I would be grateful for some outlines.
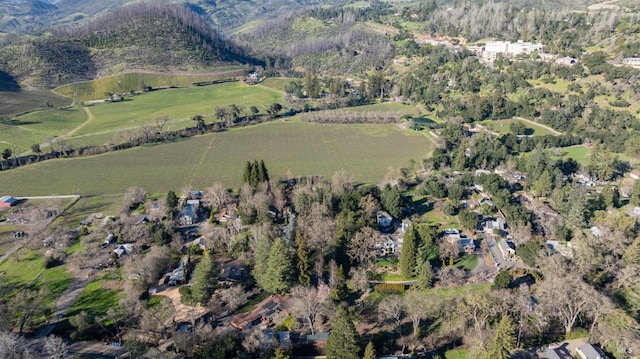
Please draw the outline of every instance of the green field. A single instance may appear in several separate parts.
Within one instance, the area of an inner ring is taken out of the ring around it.
[[[50,91],[30,90],[28,91],[0,91],[0,117],[9,117],[28,112],[50,108],[51,107],[56,108],[69,106],[73,102],[69,98],[61,96]]]
[[[107,97],[106,93],[125,93],[141,91],[146,87],[150,87],[154,88],[175,86],[176,87],[184,87],[191,86],[196,83],[215,81],[231,78],[244,75],[245,71],[240,69],[216,73],[194,74],[173,74],[151,73],[127,73],[110,76],[91,81],[79,82],[66,85],[56,88],[54,91],[62,95],[79,100],[85,101],[103,99]]]
[[[216,107],[234,104],[244,107],[246,112],[250,106],[258,106],[262,110],[271,103],[281,101],[282,97],[281,92],[260,86],[249,86],[239,82],[226,83],[206,86],[155,91],[146,94],[127,97],[125,101],[114,103],[102,103],[90,106],[84,110],[78,107],[68,110],[47,110],[30,113],[0,123],[0,150],[4,144],[18,147],[20,153],[28,150],[32,144],[45,142],[49,138],[70,134],[66,141],[76,146],[100,145],[112,140],[119,132],[149,124],[154,126],[156,117],[167,116],[173,120],[166,126],[165,130],[178,129],[195,125],[190,118],[197,114],[203,115],[208,123],[216,120],[213,116]]]
[[[73,305],[68,311],[66,316],[71,317],[83,311],[85,311],[91,315],[99,317],[105,315],[108,309],[117,307],[119,300],[123,293],[124,292],[103,288],[103,284],[107,281],[103,280],[97,280],[88,284]]]
[[[412,115],[415,116],[420,114],[418,110],[413,106],[408,105],[398,102],[384,102],[386,103],[381,103],[347,108],[346,111],[367,112],[396,112],[408,115]]]
[[[82,123],[86,120],[86,116],[84,112],[81,108],[73,108],[66,110],[47,110],[30,113],[7,120],[0,121],[0,149],[6,147],[13,146],[20,153],[28,151],[33,144],[40,144],[46,142],[48,139],[61,136],[67,133]]]
[[[0,186],[4,191],[18,196],[42,194],[64,194],[68,193],[91,194],[123,193],[130,186],[140,186],[151,192],[165,192],[170,189],[179,190],[186,186],[203,188],[218,180],[228,187],[238,187],[241,183],[243,167],[247,160],[264,159],[273,179],[284,178],[289,169],[293,175],[320,175],[331,176],[335,171],[346,169],[358,182],[377,183],[391,167],[407,166],[411,159],[419,160],[426,157],[433,147],[432,142],[419,132],[404,130],[394,125],[339,125],[317,124],[294,121],[278,121],[217,133],[199,136],[175,143],[147,146],[90,157],[48,161],[0,173]]]
[[[260,83],[260,85],[264,86],[280,91],[285,92],[285,90],[286,86],[295,81],[299,81],[302,82],[302,79],[286,78],[268,78]]]
[[[572,158],[581,164],[586,166],[591,164],[591,149],[583,145],[572,146],[558,149],[562,155],[563,158]],[[628,161],[631,165],[635,165],[640,162],[640,160],[629,156],[624,154],[612,154],[623,161]]]
[[[502,120],[486,120],[478,123],[495,132],[502,134],[506,133],[510,133],[510,124],[515,121],[519,121],[518,119],[506,119]],[[536,125],[528,122],[520,121],[524,125],[528,128],[532,129],[535,136],[553,135],[555,134],[542,126]]]

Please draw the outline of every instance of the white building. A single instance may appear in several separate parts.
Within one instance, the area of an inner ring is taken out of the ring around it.
[[[625,58],[622,60],[622,64],[624,65],[635,66],[640,66],[640,57],[634,57],[630,58]]]

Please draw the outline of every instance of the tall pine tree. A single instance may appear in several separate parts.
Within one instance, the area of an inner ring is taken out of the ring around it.
[[[250,183],[251,179],[252,165],[250,161],[247,161],[244,168],[243,175],[243,183]]]
[[[376,359],[376,354],[375,349],[372,342],[370,340],[365,349],[363,359]]]
[[[413,277],[415,273],[416,267],[417,243],[415,231],[412,225],[407,228],[404,238],[401,251],[399,264],[401,272],[404,278],[408,279]]]
[[[289,247],[287,246],[282,238],[277,238],[273,243],[269,252],[269,256],[267,262],[267,267],[262,280],[262,287],[267,291],[273,293],[286,293],[289,289],[291,285],[293,270],[289,253]]]
[[[349,313],[343,307],[339,306],[332,321],[332,329],[329,335],[326,346],[326,355],[327,359],[360,359],[360,354],[361,350],[360,345],[360,339],[353,322],[350,317]]]
[[[260,180],[262,182],[267,182],[270,180],[269,176],[268,171],[264,162],[264,160],[261,160],[260,162],[261,174],[262,174]]]
[[[209,253],[207,250],[200,262],[196,266],[193,275],[193,283],[191,288],[193,299],[198,302],[203,304],[208,301],[216,287],[218,272],[218,266],[213,257]]]
[[[505,359],[509,358],[511,353],[515,347],[516,341],[514,334],[514,330],[511,321],[507,315],[503,315],[495,328],[493,336],[488,343],[484,357],[488,359]]]
[[[297,263],[298,279],[298,283],[303,286],[307,287],[311,284],[310,269],[309,249],[308,251],[306,240],[302,234],[298,231],[296,235],[295,244],[296,242]]]

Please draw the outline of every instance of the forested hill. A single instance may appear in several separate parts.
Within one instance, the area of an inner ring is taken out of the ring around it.
[[[121,7],[102,16],[83,27],[67,31],[57,31],[52,35],[12,44],[0,49],[0,68],[24,86],[49,87],[80,80],[92,79],[110,72],[129,69],[178,70],[209,68],[221,65],[248,63],[253,61],[245,56],[243,49],[229,41],[222,39],[212,27],[197,14],[181,6],[156,3],[145,3]]]

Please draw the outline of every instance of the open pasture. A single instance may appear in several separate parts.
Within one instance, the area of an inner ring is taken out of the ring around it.
[[[243,75],[246,71],[239,69],[222,72],[198,74],[139,73],[139,72],[123,73],[94,80],[74,83],[55,88],[55,92],[68,97],[83,101],[103,99],[107,97],[106,93],[128,93],[132,91],[137,92],[149,87],[153,88],[168,87],[174,86],[179,87],[185,87],[200,83],[215,81],[231,78]]]
[[[175,143],[147,146],[89,157],[48,161],[0,173],[0,184],[4,191],[16,195],[59,194],[73,193],[84,194],[98,194],[121,193],[131,186],[140,186],[151,192],[165,192],[170,189],[179,190],[186,186],[203,188],[218,180],[228,187],[240,187],[243,168],[246,161],[263,158],[273,179],[285,178],[288,170],[295,175],[321,175],[330,176],[336,171],[344,169],[358,182],[375,183],[382,178],[389,168],[409,165],[411,159],[419,160],[426,157],[433,147],[433,143],[419,132],[404,130],[395,125],[340,125],[318,124],[295,121],[279,121],[200,136]]]
[[[169,89],[128,97],[123,102],[95,104],[84,109],[78,107],[68,110],[48,110],[35,112],[0,122],[0,148],[11,146],[17,147],[20,153],[28,150],[32,144],[43,143],[49,138],[69,135],[66,139],[70,144],[83,146],[92,145],[100,145],[113,139],[118,132],[146,125],[155,125],[155,119],[162,116],[167,116],[172,120],[166,125],[165,130],[177,129],[195,125],[190,118],[197,114],[203,115],[208,123],[215,120],[213,114],[216,107],[234,104],[244,107],[246,112],[252,106],[257,106],[262,110],[272,103],[282,101],[282,95],[277,91],[261,86],[251,86],[236,82],[212,85],[178,89]]]
[[[145,124],[153,124],[156,118],[166,115],[172,119],[185,120],[178,127],[184,127],[188,123],[191,127],[195,124],[189,119],[197,114],[210,116],[209,122],[213,121],[212,115],[218,106],[227,106],[233,104],[244,107],[246,112],[252,106],[264,107],[282,100],[282,96],[279,92],[260,86],[251,86],[235,82],[214,85],[180,89],[169,89],[157,91],[142,95],[129,97],[123,102],[101,104],[89,107],[95,119],[74,134],[76,135],[89,134],[98,132],[109,131],[119,128],[125,128],[138,127]]]
[[[528,128],[533,130],[532,134],[536,136],[556,135],[543,126],[533,123],[533,121],[527,122],[517,119],[505,119],[501,120],[486,120],[479,123],[492,131],[502,134],[509,133],[511,132],[510,125],[514,122],[520,122]]]

